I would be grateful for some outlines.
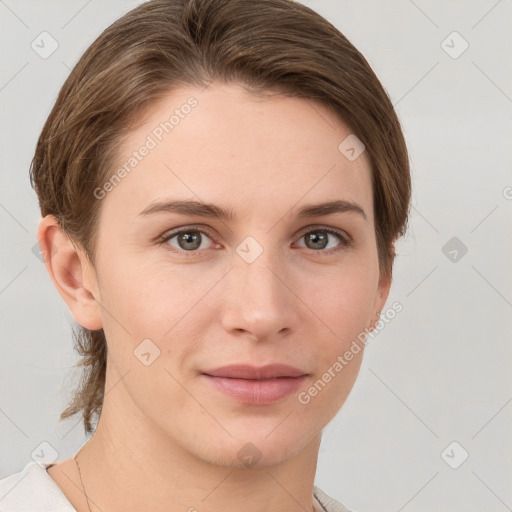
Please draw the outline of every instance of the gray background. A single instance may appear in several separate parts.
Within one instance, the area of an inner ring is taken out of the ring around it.
[[[368,346],[357,383],[342,410],[326,428],[320,453],[316,485],[357,511],[512,511],[512,385],[511,378],[512,238],[509,233],[512,217],[511,134],[512,130],[511,1],[307,0],[303,1],[338,27],[364,54],[387,89],[401,119],[411,155],[414,189],[409,235],[400,242],[388,306],[398,300],[404,308]],[[78,377],[71,339],[71,316],[33,250],[40,213],[27,174],[37,137],[61,86],[75,62],[100,31],[138,2],[134,1],[65,0],[35,1],[0,0],[0,99],[2,108],[0,150],[2,185],[0,190],[1,264],[0,287],[1,327],[0,479],[23,468],[40,442],[50,442],[61,459],[70,457],[87,441],[78,417],[59,423],[59,416]],[[45,30],[59,43],[53,54],[43,59],[30,45]],[[465,449],[469,458],[455,469],[462,459]]]

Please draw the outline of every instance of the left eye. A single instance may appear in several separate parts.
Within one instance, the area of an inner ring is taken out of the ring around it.
[[[307,232],[299,238],[301,239],[305,239],[306,247],[314,251],[320,251],[326,253],[330,253],[336,250],[338,244],[336,244],[329,246],[329,237],[333,237],[344,246],[349,245],[349,240],[340,233],[336,231],[325,229],[316,229]],[[333,251],[329,249],[335,249]],[[330,250],[323,250],[328,249]]]

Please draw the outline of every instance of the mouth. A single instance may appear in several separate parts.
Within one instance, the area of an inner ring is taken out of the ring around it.
[[[206,371],[202,373],[203,378],[218,391],[241,403],[255,405],[265,405],[278,402],[288,396],[299,388],[307,377],[307,373],[297,368],[282,364],[273,364],[260,367],[248,365],[232,365]]]

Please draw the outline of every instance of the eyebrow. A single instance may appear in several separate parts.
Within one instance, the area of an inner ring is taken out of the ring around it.
[[[209,203],[192,200],[176,200],[152,203],[137,215],[144,216],[156,213],[174,213],[186,215],[216,218],[227,220],[233,220],[235,215],[232,209],[228,209]],[[306,205],[299,210],[297,216],[303,218],[317,217],[339,213],[355,212],[367,220],[366,214],[363,208],[357,204],[353,202],[342,200],[336,200],[328,202],[317,204]]]

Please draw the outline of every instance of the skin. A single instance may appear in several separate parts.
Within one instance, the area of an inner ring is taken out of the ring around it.
[[[250,511],[313,510],[312,493],[322,428],[337,414],[353,386],[361,364],[362,350],[306,406],[298,401],[296,392],[271,405],[242,405],[205,382],[199,372],[229,364],[247,362],[258,366],[275,362],[287,363],[309,373],[300,391],[308,389],[345,352],[359,333],[375,325],[389,293],[390,280],[379,275],[372,197],[371,170],[365,153],[351,162],[337,148],[352,131],[322,105],[296,98],[254,96],[239,86],[214,83],[203,90],[192,86],[174,90],[148,113],[118,148],[120,166],[155,128],[193,95],[199,104],[102,200],[95,268],[76,244],[72,244],[51,215],[41,220],[38,235],[42,249],[52,256],[45,262],[51,278],[78,323],[89,329],[104,329],[109,349],[105,399],[99,424],[90,441],[79,452],[79,465],[92,510],[155,511]],[[224,220],[166,212],[144,216],[137,215],[156,200],[172,199],[199,200],[234,210],[235,220]],[[47,470],[79,512],[88,510],[74,460],[66,459]],[[297,212],[302,206],[341,199],[359,204],[368,218],[352,211],[313,218],[297,218]],[[205,231],[200,248],[191,256],[181,255],[177,236],[161,244],[154,240],[173,229],[191,226]],[[351,237],[352,243],[346,247],[335,235],[329,235],[327,249],[315,249],[304,234],[336,228]],[[246,262],[235,250],[248,235],[254,238],[264,251],[253,263]],[[160,350],[160,355],[147,367],[134,354],[134,349],[148,337]],[[258,449],[260,459],[248,469],[236,454],[248,441]]]

